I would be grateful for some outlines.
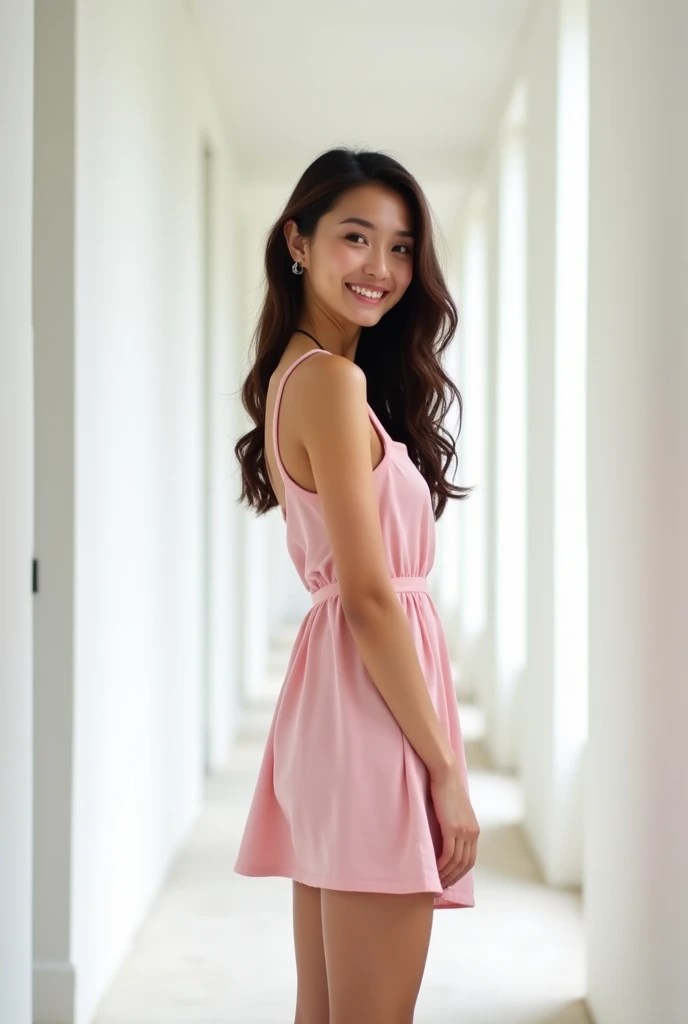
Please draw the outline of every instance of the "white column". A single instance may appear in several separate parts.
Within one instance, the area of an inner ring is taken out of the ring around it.
[[[499,150],[496,145],[489,157],[486,168],[486,368],[486,410],[487,428],[486,451],[486,475],[484,485],[484,497],[486,516],[486,607],[484,635],[476,653],[479,676],[478,697],[483,707],[487,731],[494,715],[496,702],[496,543],[497,521],[496,497],[497,483],[497,446],[495,425],[497,416],[497,342],[499,287],[499,255],[501,239],[501,229],[499,211]]]
[[[16,1024],[30,1024],[32,1017],[31,978],[32,938],[31,909],[32,808],[32,624],[31,563],[33,544],[33,433],[31,278],[31,226],[33,50],[33,5],[15,0],[0,6],[0,136],[4,153],[0,162],[0,310],[0,578],[0,619],[2,626],[0,652],[0,892],[0,1021]]]
[[[495,167],[492,173],[490,207],[498,222],[495,240],[496,248],[490,255],[492,269],[490,347],[490,422],[491,426],[489,504],[490,585],[486,717],[486,742],[495,764],[503,768],[513,768],[516,756],[517,694],[525,659],[525,244],[525,170],[522,126],[525,102],[522,90],[518,87],[500,128]]]
[[[528,520],[527,663],[521,712],[520,760],[524,785],[526,831],[549,883],[579,885],[582,860],[582,757],[587,731],[587,616],[585,518],[585,383],[587,248],[587,28],[585,0],[561,0],[559,4],[543,5],[533,26],[532,56],[529,62],[528,133],[528,437],[527,516]]]
[[[685,1019],[688,1004],[687,943],[688,901],[688,821],[686,790],[686,732],[688,728],[688,390],[688,197],[688,135],[684,101],[688,91],[688,9],[674,0],[595,0],[590,7],[590,262],[588,420],[588,480],[590,572],[590,732],[586,771],[585,909],[588,934],[589,1002],[597,1024],[674,1024]]]
[[[471,198],[464,226],[460,311],[462,326],[459,345],[461,365],[459,376],[464,403],[464,419],[458,450],[462,482],[476,488],[460,507],[459,561],[460,643],[459,663],[464,689],[475,696],[479,691],[481,646],[484,642],[487,614],[487,419],[487,248],[485,214],[485,189],[479,187]]]

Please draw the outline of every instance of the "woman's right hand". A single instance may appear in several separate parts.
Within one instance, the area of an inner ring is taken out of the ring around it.
[[[430,777],[430,792],[442,835],[443,847],[437,863],[441,882],[444,889],[449,888],[462,878],[474,865],[476,861],[478,840],[480,828],[461,777],[456,761],[449,769],[440,776]]]

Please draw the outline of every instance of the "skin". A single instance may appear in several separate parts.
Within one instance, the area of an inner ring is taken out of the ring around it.
[[[432,798],[443,835],[443,849],[437,863],[443,887],[451,886],[475,865],[479,827],[460,776],[455,755],[430,699],[403,608],[390,583],[372,472],[384,455],[383,443],[373,426],[367,410],[365,374],[354,363],[361,327],[373,325],[402,298],[413,277],[412,218],[402,198],[389,188],[367,184],[348,191],[332,211],[322,217],[312,238],[301,237],[293,220],[285,224],[285,237],[292,259],[302,263],[305,303],[299,326],[310,332],[334,357],[316,357],[303,362],[284,388],[280,415],[279,446],[286,472],[302,487],[318,493],[333,552],[343,610],[366,668],[407,738],[428,768]],[[411,1024],[428,952],[433,916],[433,893],[396,894],[356,893],[314,888],[293,882],[294,936],[298,979],[296,1024]],[[266,423],[272,424],[275,397],[282,375],[301,354],[316,347],[307,336],[294,333],[271,380],[267,398]],[[266,454],[271,481],[280,505],[285,506],[284,488],[272,446],[272,430],[266,430]],[[364,284],[387,292],[378,306],[361,304],[350,292],[346,283]],[[373,227],[341,222],[351,218],[367,221]]]

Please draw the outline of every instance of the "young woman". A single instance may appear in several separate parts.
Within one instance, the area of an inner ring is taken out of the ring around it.
[[[456,444],[441,424],[452,401],[462,398],[441,367],[440,357],[456,330],[457,312],[445,284],[433,246],[431,214],[420,186],[398,162],[384,154],[340,148],[324,153],[307,168],[268,238],[265,261],[267,290],[254,341],[256,357],[241,394],[255,425],[235,446],[244,479],[241,498],[261,514],[279,505],[285,518],[287,549],[314,603],[299,628],[273,718],[235,869],[242,875],[292,878],[297,987],[296,1024],[409,1024],[412,1020],[428,951],[434,909],[474,907],[473,875],[479,828],[469,797],[464,749],[445,636],[426,584],[435,553],[435,524],[449,500],[469,493],[448,480]]]

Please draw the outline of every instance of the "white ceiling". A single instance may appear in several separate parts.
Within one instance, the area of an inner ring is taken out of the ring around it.
[[[508,83],[530,0],[345,0],[190,0],[207,56],[209,69],[222,103],[238,161],[246,178],[254,183],[294,180],[320,152],[335,145],[352,144],[389,151],[423,179],[460,181],[472,177]]]

